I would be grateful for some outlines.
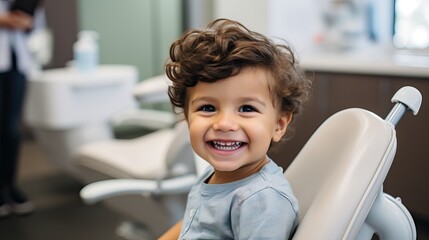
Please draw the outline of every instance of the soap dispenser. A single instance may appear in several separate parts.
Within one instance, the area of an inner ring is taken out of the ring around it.
[[[74,56],[74,64],[77,70],[82,73],[86,73],[90,72],[94,70],[98,67],[99,63],[99,54],[98,37],[98,33],[94,31],[85,30],[78,33],[78,40],[74,44],[73,48]]]

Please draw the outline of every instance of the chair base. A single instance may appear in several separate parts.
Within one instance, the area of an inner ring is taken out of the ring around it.
[[[357,238],[358,240],[371,239],[372,235],[377,235],[379,239],[400,240],[416,240],[416,231],[415,224],[411,215],[405,206],[404,206],[399,198],[394,198],[388,194],[380,192],[371,208],[371,209]]]

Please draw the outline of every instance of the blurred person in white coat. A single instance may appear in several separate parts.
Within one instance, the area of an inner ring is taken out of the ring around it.
[[[28,46],[28,40],[37,29],[45,27],[45,20],[44,13],[39,2],[39,4],[32,14],[23,10],[12,10],[15,3],[11,0],[0,0],[0,218],[8,216],[13,213],[16,214],[26,214],[33,211],[33,205],[19,188],[16,181],[20,142],[20,133],[22,117],[22,111],[24,102],[27,78],[29,74],[35,67],[36,63],[33,55]]]

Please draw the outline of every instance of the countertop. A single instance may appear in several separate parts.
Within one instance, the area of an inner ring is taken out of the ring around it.
[[[425,54],[421,53],[402,50],[390,50],[373,47],[364,48],[345,51],[329,51],[321,49],[314,49],[298,52],[300,63],[303,68],[308,71],[334,72],[343,73],[378,75],[389,76],[414,77],[429,78],[429,54]]]

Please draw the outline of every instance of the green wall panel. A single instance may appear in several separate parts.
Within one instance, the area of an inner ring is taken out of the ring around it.
[[[78,0],[78,8],[79,30],[94,30],[98,32],[100,36],[99,42],[100,46],[100,62],[103,64],[128,64],[137,66],[139,70],[140,80],[163,73],[163,67],[168,56],[168,50],[172,41],[174,41],[182,32],[182,0]]]

